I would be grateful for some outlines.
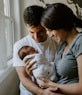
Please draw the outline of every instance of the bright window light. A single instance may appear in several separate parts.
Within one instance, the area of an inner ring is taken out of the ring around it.
[[[14,30],[14,26],[12,18],[10,16],[10,0],[4,0],[4,9],[5,23],[5,32],[6,40],[6,44],[7,50],[6,48],[7,52],[7,59],[8,61],[11,57],[12,59],[13,51],[13,36],[14,32],[13,34]]]

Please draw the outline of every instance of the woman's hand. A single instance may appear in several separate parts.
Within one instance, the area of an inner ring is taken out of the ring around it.
[[[42,81],[39,85],[41,88],[45,88],[52,87],[56,87],[55,83],[54,83],[51,81],[47,79],[43,78],[37,78]],[[54,85],[53,86],[53,84],[54,84]]]
[[[32,71],[38,67],[34,67],[33,65],[37,62],[34,62],[30,64],[30,63],[33,58],[29,58],[31,59],[27,59],[25,62],[25,66],[26,72],[29,76],[33,76],[33,75]]]
[[[59,89],[56,87],[50,87],[45,89],[42,91],[43,92],[36,95],[64,95],[66,94],[57,93],[55,92]]]
[[[39,95],[56,95],[55,92],[57,89],[56,87],[52,88],[54,87],[50,87],[48,88],[43,90],[42,93],[38,94]]]

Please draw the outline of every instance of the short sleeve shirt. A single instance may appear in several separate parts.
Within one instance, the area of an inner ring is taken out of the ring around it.
[[[66,42],[62,43],[59,48],[57,52],[57,57],[55,61],[57,73],[59,80],[58,78],[58,83],[64,83],[62,84],[70,83],[74,83],[79,81],[78,76],[78,70],[77,61],[76,60],[79,55],[82,54],[82,33],[78,33],[78,34],[75,38],[70,46],[68,51],[65,53],[63,57],[62,58],[63,51],[66,45]]]
[[[55,58],[56,48],[57,50],[57,45],[56,41],[52,38],[51,37],[47,37],[47,40],[43,42],[39,42],[41,43],[35,41],[29,34],[28,36],[27,36],[15,43],[13,53],[13,65],[14,67],[19,66],[24,66],[25,65],[23,61],[19,58],[18,53],[19,49],[24,46],[31,46],[36,49],[39,53],[42,53],[49,62],[53,62]]]

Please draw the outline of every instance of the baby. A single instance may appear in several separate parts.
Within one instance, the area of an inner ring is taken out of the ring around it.
[[[29,58],[33,58],[31,62],[30,61],[30,65],[31,63],[36,61],[37,62],[33,65],[37,67],[37,68],[33,70],[33,74],[35,78],[37,83],[38,83],[40,86],[42,81],[37,78],[38,77],[42,78],[46,78],[52,81],[55,81],[56,79],[56,74],[54,66],[54,62],[48,62],[44,56],[44,55],[40,53],[32,47],[30,46],[22,46],[24,47],[20,48],[18,53],[19,57],[24,61],[22,62],[27,62],[25,61]]]

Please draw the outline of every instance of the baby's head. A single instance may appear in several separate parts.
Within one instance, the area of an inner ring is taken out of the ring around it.
[[[23,60],[24,57],[31,54],[35,54],[39,52],[32,47],[30,46],[23,46],[23,47],[19,49],[18,53],[19,57]]]

